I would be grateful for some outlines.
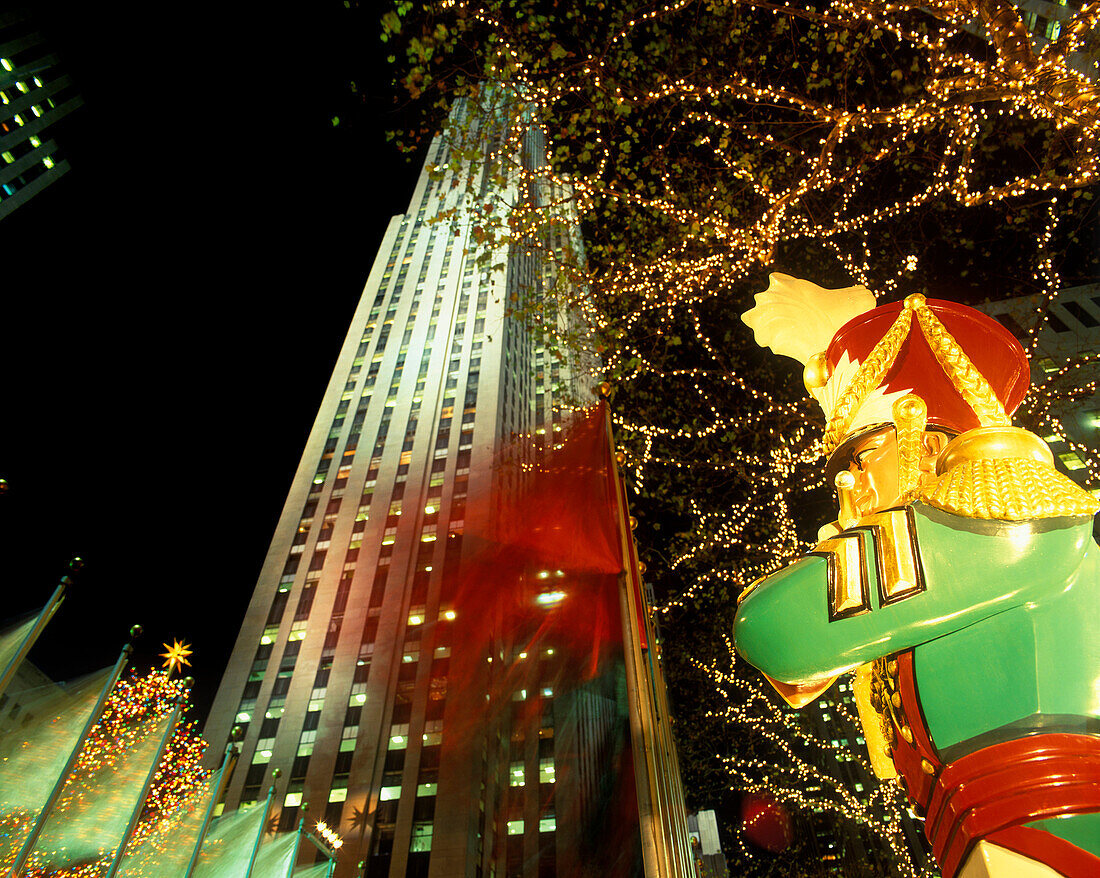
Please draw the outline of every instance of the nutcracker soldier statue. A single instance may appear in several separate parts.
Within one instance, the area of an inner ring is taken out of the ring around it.
[[[1029,387],[1028,357],[1011,334],[989,317],[968,307],[918,296],[876,308],[873,294],[861,287],[830,291],[777,273],[745,318],[760,344],[803,362],[806,387],[825,410],[827,475],[838,491],[839,515],[807,555],[750,586],[740,597],[734,628],[736,648],[796,708],[811,702],[844,673],[855,670],[854,690],[873,766],[881,777],[896,776],[925,820],[925,831],[945,878],[989,876],[1100,876],[1100,551],[1091,536],[1095,499],[1056,471],[1047,444],[1009,421]]]

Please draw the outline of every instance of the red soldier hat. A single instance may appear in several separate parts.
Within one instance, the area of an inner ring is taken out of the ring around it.
[[[911,395],[923,401],[916,409],[906,404],[897,410],[907,421],[918,408],[921,422],[955,434],[980,427],[1011,426],[1010,416],[1023,400],[1029,386],[1029,365],[1025,352],[1014,337],[992,318],[967,306],[913,294],[901,302],[877,306],[873,293],[861,286],[830,290],[778,273],[771,274],[768,290],[756,294],[756,306],[742,316],[760,344],[803,363],[805,386],[825,411],[825,449],[835,460],[838,449],[873,430],[896,423],[895,406]]]
[[[849,361],[865,364],[895,326],[909,325],[892,357],[880,379],[865,393],[880,387],[887,393],[914,393],[927,404],[927,423],[959,433],[998,421],[1006,422],[1022,401],[1029,387],[1029,367],[1026,353],[1010,332],[988,315],[966,306],[943,300],[925,300],[919,294],[904,301],[879,306],[846,322],[836,333],[824,354],[830,375],[846,355]],[[850,438],[833,413],[829,426],[838,443]]]

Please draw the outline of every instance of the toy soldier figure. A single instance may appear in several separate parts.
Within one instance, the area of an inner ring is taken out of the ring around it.
[[[744,317],[760,344],[804,362],[806,387],[825,409],[827,476],[837,486],[840,514],[810,553],[746,589],[733,627],[737,649],[794,706],[803,706],[825,691],[839,675],[856,669],[854,690],[874,769],[881,777],[896,775],[925,819],[925,831],[945,878],[987,876],[1100,876],[1100,553],[1091,535],[1095,499],[1054,469],[1052,452],[1040,438],[1010,422],[1030,383],[1027,356],[1012,335],[991,318],[966,306],[916,296],[878,307],[867,289],[828,290],[781,275],[772,275],[770,287]]]

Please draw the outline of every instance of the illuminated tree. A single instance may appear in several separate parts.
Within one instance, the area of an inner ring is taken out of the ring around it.
[[[166,725],[184,689],[182,681],[169,679],[162,671],[151,671],[145,675],[133,674],[117,683],[100,718],[89,734],[24,872],[30,878],[86,878],[106,874],[139,797]],[[194,808],[206,789],[209,773],[200,766],[206,744],[195,732],[192,723],[177,720],[159,761],[128,846],[128,859],[120,875],[151,874],[165,851],[178,856],[180,824],[185,818],[194,821]],[[48,746],[37,724],[10,733],[26,737],[21,747],[32,750]],[[14,809],[0,816],[0,827],[26,827],[35,815],[22,809]]]

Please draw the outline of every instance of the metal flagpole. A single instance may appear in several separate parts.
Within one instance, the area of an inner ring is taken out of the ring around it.
[[[332,875],[335,867],[336,857],[335,848],[319,839],[312,833],[306,833],[305,837],[325,855],[329,859],[328,869],[326,873],[326,878]],[[338,840],[338,845],[343,843]]]
[[[7,873],[7,878],[17,878],[23,870],[48,818],[61,795],[68,777],[75,765],[89,733],[101,716],[111,692],[118,680],[133,649],[129,643],[124,646],[84,727],[50,794],[38,816],[13,865]],[[141,626],[134,626],[131,630],[131,637],[137,637],[141,632]]]
[[[685,878],[696,872],[690,852],[679,770],[676,764],[675,748],[668,730],[667,703],[664,698],[664,682],[653,656],[657,647],[642,590],[641,571],[633,536],[625,486],[619,470],[607,397],[611,387],[605,383],[600,389],[610,459],[608,464],[614,498],[615,514],[623,555],[620,595],[626,656],[626,680],[637,787],[644,871],[646,878]]]
[[[53,593],[41,611],[34,625],[24,638],[23,642],[7,666],[0,674],[0,695],[2,695],[14,677],[16,671],[66,596],[67,589],[74,581],[67,575],[61,578]],[[70,567],[74,572],[79,569],[83,562],[79,558],[75,558],[69,562]]]
[[[191,878],[199,859],[203,842],[209,827],[215,807],[221,799],[239,755],[237,748],[237,740],[240,736],[240,726],[235,726],[233,730],[234,738],[227,747],[222,763],[217,774],[217,779],[213,787],[211,799],[207,807],[205,816],[200,827],[194,850],[185,872],[182,878]]]
[[[273,781],[269,789],[269,793],[264,808],[264,814],[261,820],[247,869],[243,878],[251,878],[258,852],[270,813],[275,791],[275,782],[281,775],[281,771],[276,768],[272,773]]]
[[[292,878],[298,854],[300,847],[301,839],[304,833],[304,826],[305,818],[303,815],[300,819],[292,854],[289,860],[287,873],[284,878]]]
[[[185,705],[185,693],[195,682],[189,677],[183,680],[185,689],[177,698],[175,706],[169,716],[167,725],[157,749],[129,821],[110,868],[104,878],[114,878],[121,863],[127,846],[140,819],[148,792],[165,751],[175,730],[176,724]]]

